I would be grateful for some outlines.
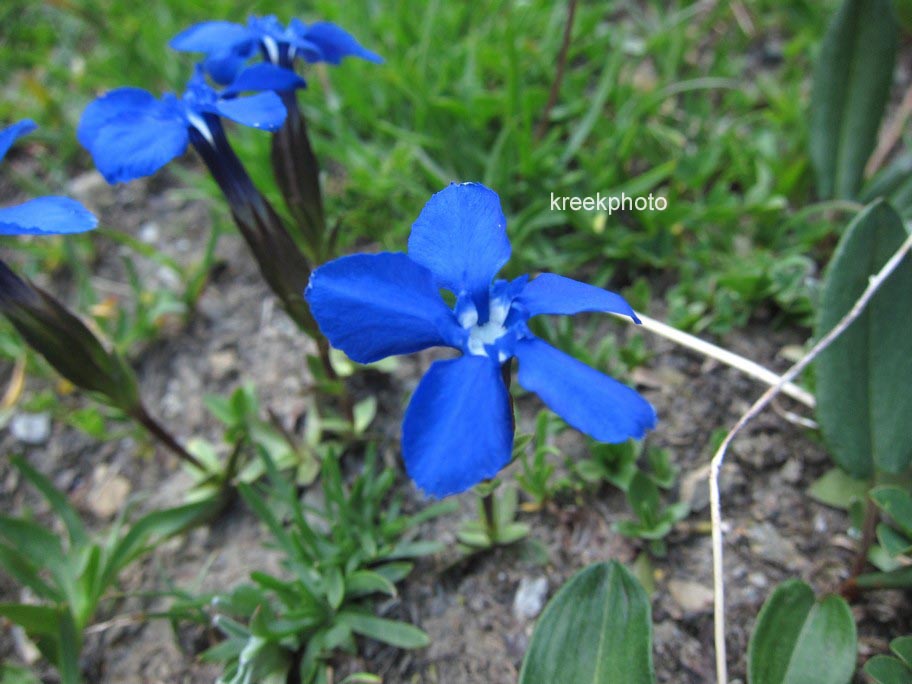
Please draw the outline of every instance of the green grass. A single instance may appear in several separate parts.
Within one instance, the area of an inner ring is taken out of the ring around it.
[[[194,60],[165,46],[173,35],[195,21],[217,18],[243,21],[249,12],[336,21],[387,60],[380,66],[356,60],[306,70],[310,86],[300,97],[323,168],[329,171],[327,212],[344,226],[345,245],[378,243],[385,249],[404,250],[409,227],[429,196],[452,180],[480,180],[498,191],[505,205],[514,252],[510,273],[543,270],[580,274],[598,285],[624,286],[648,279],[668,302],[671,322],[690,328],[720,331],[742,324],[762,305],[804,324],[813,306],[815,270],[829,253],[838,223],[824,221],[820,212],[795,214],[814,201],[805,118],[811,61],[834,3],[760,1],[748,3],[749,25],[740,24],[729,3],[704,4],[659,2],[580,3],[561,94],[542,140],[534,135],[554,75],[565,19],[565,2],[334,2],[290,3],[216,1],[197,6],[177,0],[148,0],[139,6],[114,0],[57,0],[43,4],[14,0],[0,8],[0,59],[6,74],[0,96],[0,121],[31,116],[43,126],[35,139],[46,146],[41,158],[45,183],[61,187],[68,173],[91,166],[75,140],[75,127],[83,107],[99,93],[127,84],[155,91],[180,90]],[[550,211],[549,196],[623,192],[666,196],[667,211],[614,214]],[[234,130],[235,141],[261,183],[270,183],[265,157],[267,134]]]

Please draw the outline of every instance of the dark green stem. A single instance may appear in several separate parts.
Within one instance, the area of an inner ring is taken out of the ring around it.
[[[495,490],[492,488],[482,496],[482,508],[486,532],[489,540],[492,545],[497,543],[499,536],[499,531],[497,521],[497,517],[495,513]]]
[[[147,431],[157,439],[181,460],[197,468],[200,472],[205,473],[207,468],[194,456],[188,451],[159,423],[148,413],[144,406],[140,404],[137,408],[130,412],[131,417],[141,424]]]

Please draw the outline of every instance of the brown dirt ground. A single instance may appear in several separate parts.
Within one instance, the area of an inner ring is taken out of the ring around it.
[[[409,653],[365,641],[359,658],[339,657],[336,675],[365,669],[383,676],[384,682],[514,683],[535,622],[518,618],[511,607],[521,578],[547,578],[549,597],[574,573],[589,563],[611,559],[632,563],[643,545],[612,532],[612,523],[629,515],[623,496],[609,487],[566,497],[538,512],[521,515],[532,526],[531,543],[459,561],[453,552],[422,561],[403,585],[400,597],[381,606],[386,614],[415,622],[430,634],[432,645]],[[821,592],[832,590],[846,577],[851,554],[846,515],[809,500],[804,490],[828,468],[827,456],[816,435],[769,410],[735,442],[723,475],[730,673],[744,681],[746,644],[757,612],[776,582],[800,576]],[[309,380],[304,359],[311,347],[274,303],[239,238],[232,233],[219,244],[220,269],[188,325],[169,327],[134,359],[148,405],[183,441],[195,435],[220,444],[219,427],[200,402],[204,392],[227,393],[246,379],[255,382],[262,401],[296,430],[306,409]],[[653,337],[645,338],[653,357],[638,376],[643,393],[656,407],[661,421],[648,443],[670,449],[685,478],[708,463],[710,433],[731,426],[763,388],[733,371]],[[703,597],[712,584],[708,508],[699,506],[671,535],[667,557],[654,560],[656,587],[652,600],[658,681],[684,684],[713,681],[712,606]],[[109,521],[93,517],[90,505],[99,492],[99,473],[125,477],[141,508],[178,504],[189,481],[171,456],[128,431],[100,444],[55,419],[49,441],[41,446],[19,445],[5,429],[0,435],[0,450],[6,454],[21,453],[56,482],[100,529]],[[245,580],[252,569],[277,569],[276,554],[262,551],[264,533],[252,515],[237,505],[216,523],[163,545],[152,557],[126,571],[122,583],[127,595],[170,586],[227,589]],[[196,659],[211,637],[197,629],[174,634],[166,622],[116,625],[88,637],[83,664],[87,681],[105,684],[212,682],[219,670]],[[71,190],[101,215],[103,223],[136,235],[155,235],[166,250],[184,261],[199,252],[210,227],[209,207],[159,180],[110,189],[91,173],[78,179]],[[386,462],[397,463],[396,440],[405,402],[434,353],[404,358],[391,378],[359,381],[360,390],[379,391],[381,408],[377,426],[386,437],[381,448]],[[890,638],[912,631],[908,593],[884,592],[853,606],[860,628],[860,659],[886,650]],[[730,349],[781,371],[788,363],[777,354],[784,346],[804,343],[803,330],[774,330],[762,320],[721,340]],[[98,289],[124,296],[120,249],[99,238]],[[453,548],[459,522],[475,515],[473,496],[459,496],[461,511],[426,524],[421,534]],[[40,504],[3,459],[0,463],[1,509],[11,511]],[[104,603],[98,621],[161,604],[134,595],[122,601]],[[584,457],[585,443],[570,430],[559,437],[558,446],[569,459]],[[529,429],[538,405],[534,398],[521,395],[516,404],[521,428]],[[0,657],[19,658],[10,626],[0,625]],[[155,287],[167,286],[167,276],[146,262],[143,276]],[[398,482],[413,510],[424,503],[405,477]],[[0,575],[0,602],[20,597],[8,579]],[[629,335],[631,329],[611,322],[605,334]],[[30,378],[27,393],[50,383]],[[84,405],[82,398],[63,397],[66,406]],[[56,681],[51,670],[43,668],[44,682]],[[786,400],[780,407],[807,413]],[[9,378],[10,368],[0,366],[0,379]]]

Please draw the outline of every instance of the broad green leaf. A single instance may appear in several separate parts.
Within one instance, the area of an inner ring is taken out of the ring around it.
[[[812,499],[829,506],[847,510],[853,501],[865,501],[870,487],[870,481],[852,478],[840,468],[836,467],[830,469],[810,485],[807,493]]]
[[[912,552],[912,541],[901,534],[888,525],[881,523],[876,526],[876,535],[879,543],[888,554],[892,558]]]
[[[871,491],[871,497],[878,507],[889,515],[902,532],[908,536],[912,537],[912,496],[901,488],[892,486],[880,486]]]
[[[912,668],[912,636],[905,636],[894,639],[890,644],[891,649],[906,665]]]
[[[901,305],[912,297],[912,258],[907,257],[874,296],[863,313],[816,361],[816,381],[817,414],[822,431],[835,461],[853,477],[866,479],[877,469],[895,473],[904,470],[912,459],[912,394],[912,354],[908,354],[908,342],[912,337],[912,317],[901,314]],[[840,241],[826,274],[816,335],[818,339],[831,330],[852,307],[869,282],[869,277],[877,272],[907,237],[902,221],[887,203],[877,202],[866,209],[851,223]]]
[[[849,607],[841,597],[833,595],[817,601],[811,588],[801,580],[789,580],[778,585],[761,610],[748,647],[748,681],[752,684],[847,684],[854,673],[857,649],[856,627]]]
[[[566,583],[549,602],[537,624],[520,675],[520,684],[553,684],[560,682],[579,684],[650,684],[655,682],[652,654],[651,608],[647,595],[635,578],[619,563],[612,561],[590,566],[579,572]]]
[[[860,188],[865,165],[876,143],[878,131],[889,95],[896,53],[897,27],[890,0],[845,0],[830,24],[823,42],[814,72],[810,114],[810,155],[816,171],[818,193],[823,198],[853,198]]]
[[[876,655],[867,661],[863,668],[864,673],[873,679],[875,684],[910,684],[912,681],[912,671],[902,662],[895,658],[884,655]]]
[[[428,647],[430,641],[426,633],[417,627],[403,622],[377,617],[373,615],[348,611],[341,611],[337,616],[337,622],[347,626],[355,633],[404,649]]]

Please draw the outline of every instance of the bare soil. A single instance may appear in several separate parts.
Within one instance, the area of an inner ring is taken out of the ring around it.
[[[367,669],[391,683],[497,684],[515,682],[535,622],[513,611],[520,581],[546,578],[548,597],[585,565],[614,558],[630,564],[645,547],[612,531],[612,522],[630,516],[623,494],[607,487],[561,498],[538,512],[521,514],[533,529],[529,542],[462,560],[453,550],[421,562],[403,585],[400,597],[381,606],[385,614],[414,622],[428,632],[433,643],[425,650],[406,652],[370,642],[362,642],[361,657],[340,657],[334,664],[338,675]],[[845,514],[813,502],[804,492],[830,465],[816,433],[785,420],[785,409],[808,415],[803,408],[783,399],[778,412],[768,411],[735,442],[723,474],[729,654],[732,675],[744,682],[746,645],[760,605],[779,581],[801,576],[819,592],[833,591],[847,575],[853,550]],[[203,393],[227,393],[244,381],[254,382],[262,400],[296,432],[305,418],[310,381],[304,357],[313,348],[274,302],[239,236],[230,233],[219,244],[220,265],[189,323],[166,325],[161,337],[141,350],[134,359],[148,406],[182,441],[197,436],[221,444],[220,427],[201,404]],[[214,524],[167,543],[124,574],[122,585],[129,598],[104,603],[83,653],[86,681],[107,684],[213,682],[219,670],[197,659],[216,635],[193,627],[174,633],[167,622],[119,620],[122,616],[167,605],[162,599],[143,598],[140,593],[170,587],[226,590],[244,581],[253,569],[279,570],[275,553],[262,548],[267,537],[253,515],[237,504]],[[101,444],[56,419],[46,442],[30,446],[17,441],[7,429],[0,433],[0,449],[7,454],[21,454],[53,480],[100,530],[113,514],[98,516],[100,498],[124,492],[110,483],[124,481],[139,510],[180,503],[190,481],[171,455],[125,428]],[[763,389],[738,373],[649,336],[652,359],[635,377],[661,418],[648,443],[669,449],[685,480],[697,482],[710,457],[710,434],[732,425]],[[670,537],[667,557],[653,559],[656,588],[652,598],[655,660],[659,682],[694,684],[713,680],[711,551],[705,486],[684,492],[695,509]],[[93,173],[76,179],[70,191],[97,212],[104,224],[151,242],[181,261],[198,259],[210,229],[210,207],[159,180],[110,189]],[[396,440],[406,400],[435,352],[402,358],[394,375],[359,380],[358,392],[379,391],[381,451],[387,463],[398,464]],[[853,605],[860,627],[860,661],[885,650],[890,639],[912,631],[909,594],[884,592]],[[720,341],[730,349],[780,371],[788,365],[779,350],[805,342],[806,330],[776,329],[760,320]],[[121,258],[122,249],[99,237],[95,287],[125,302],[128,294]],[[46,516],[41,503],[2,458],[0,462],[0,508],[7,513],[29,507]],[[459,496],[461,511],[426,524],[420,534],[454,548],[456,528],[476,511],[472,493]],[[25,651],[9,624],[0,624],[0,656],[20,663]],[[534,397],[520,396],[516,404],[520,427],[529,430],[538,405]],[[584,457],[584,441],[570,431],[562,434],[558,445],[569,458]],[[143,276],[151,288],[169,286],[168,273],[142,261]],[[398,483],[413,510],[426,503],[403,474]],[[0,574],[0,602],[23,598],[9,579]],[[606,323],[606,334],[632,335],[622,323]],[[29,378],[26,393],[53,385],[53,381]],[[45,682],[57,681],[52,670],[37,663]],[[63,396],[65,406],[87,405],[81,397]],[[65,295],[66,281],[46,284]],[[12,369],[0,365],[0,380],[6,381]],[[660,304],[648,313],[661,319]]]

